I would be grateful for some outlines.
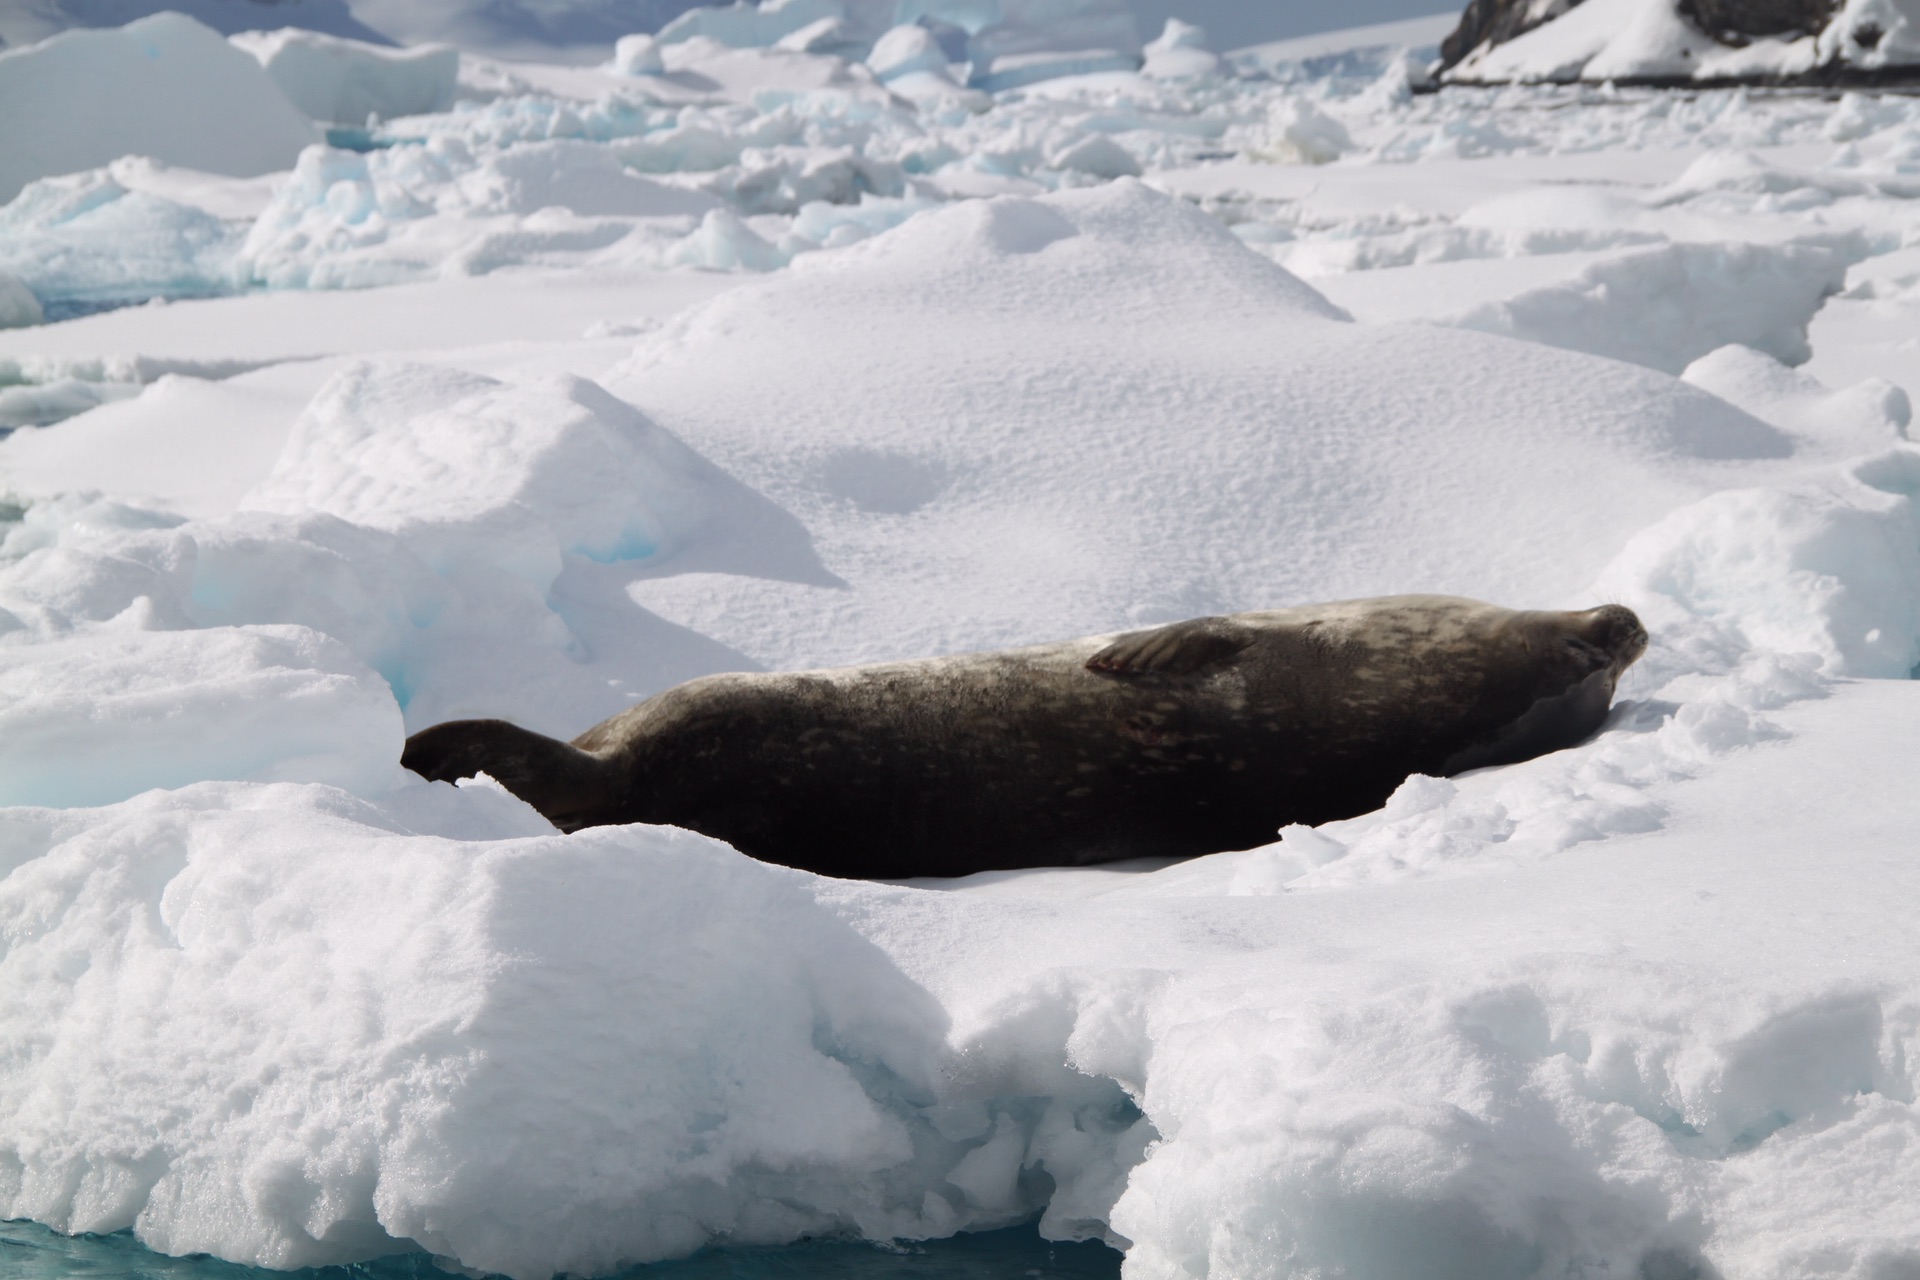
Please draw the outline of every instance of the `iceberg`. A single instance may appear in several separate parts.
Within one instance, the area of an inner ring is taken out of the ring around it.
[[[320,140],[317,130],[256,62],[207,27],[177,13],[158,13],[113,30],[70,30],[28,47],[0,51],[0,120],[9,121],[6,146],[0,149],[0,202],[10,201],[33,180],[91,169],[128,154],[143,154],[165,162],[225,174],[248,176],[286,168],[302,147]],[[26,121],[58,121],[58,128],[22,128]]]
[[[448,47],[419,47],[401,50],[290,27],[268,32],[249,32],[229,37],[236,46],[253,56],[292,102],[311,119],[324,123],[364,126],[371,116],[382,119],[444,111],[453,105],[459,65],[459,51]]]

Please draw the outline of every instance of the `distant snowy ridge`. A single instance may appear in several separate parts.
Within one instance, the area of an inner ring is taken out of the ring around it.
[[[36,0],[0,5],[0,48],[30,45],[71,28],[115,28],[165,10],[180,13],[223,34],[277,27],[295,27],[368,42],[390,43],[387,36],[357,19],[346,0]]]
[[[1774,4],[1746,4],[1731,0],[1472,0],[1455,30],[1441,45],[1442,79],[1454,83],[1601,81],[1661,83],[1797,83],[1845,84],[1920,79],[1920,7],[1911,0],[1847,0],[1837,7],[1822,0],[1788,0]]]
[[[92,168],[132,154],[236,176],[252,176],[286,168],[304,145],[320,140],[320,132],[288,99],[258,63],[201,23],[174,13],[161,13],[113,30],[73,30],[26,48],[0,52],[0,201],[9,201],[34,179]]]
[[[164,10],[178,11],[226,35],[288,27],[380,44],[443,43],[490,55],[546,61],[593,61],[625,35],[656,32],[664,44],[704,36],[734,47],[770,47],[802,35],[803,51],[838,53],[859,60],[890,28],[918,24],[942,33],[956,61],[971,63],[978,81],[1031,81],[1073,70],[1138,68],[1143,41],[1127,0],[1002,0],[985,6],[971,0],[742,0],[720,6],[689,0],[576,0],[474,4],[459,0],[243,0],[55,0],[46,4],[0,8],[0,48],[26,46],[71,28],[114,28]]]

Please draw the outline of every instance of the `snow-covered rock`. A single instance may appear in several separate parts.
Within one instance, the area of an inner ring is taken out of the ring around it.
[[[1913,18],[1897,0],[1855,0],[1835,13],[1831,5],[1804,0],[1749,5],[1715,0],[1561,0],[1548,4],[1474,0],[1441,51],[1446,80],[1465,83],[1553,81],[1780,82],[1812,77],[1831,80],[1906,66],[1920,68],[1920,44]]]

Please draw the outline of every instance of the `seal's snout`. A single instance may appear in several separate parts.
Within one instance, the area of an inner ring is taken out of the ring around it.
[[[1610,656],[1616,672],[1623,671],[1644,653],[1648,643],[1648,634],[1635,613],[1623,605],[1609,604],[1586,611],[1587,633],[1583,638]]]

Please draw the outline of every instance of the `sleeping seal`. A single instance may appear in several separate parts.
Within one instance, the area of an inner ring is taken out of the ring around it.
[[[1282,825],[1347,818],[1378,807],[1409,774],[1445,775],[1531,757],[1578,743],[1603,723],[1620,673],[1642,654],[1648,637],[1633,612],[1615,604],[1577,612],[1514,611],[1456,597],[1402,596],[1195,619],[1142,631],[987,653],[832,670],[706,676],[663,692],[563,743],[494,719],[442,723],[408,739],[401,763],[428,779],[453,780],[485,771],[564,829],[633,822],[679,825],[721,839],[760,860],[857,879],[956,876],[990,869],[1088,864],[1136,856],[1191,856],[1270,843]]]

